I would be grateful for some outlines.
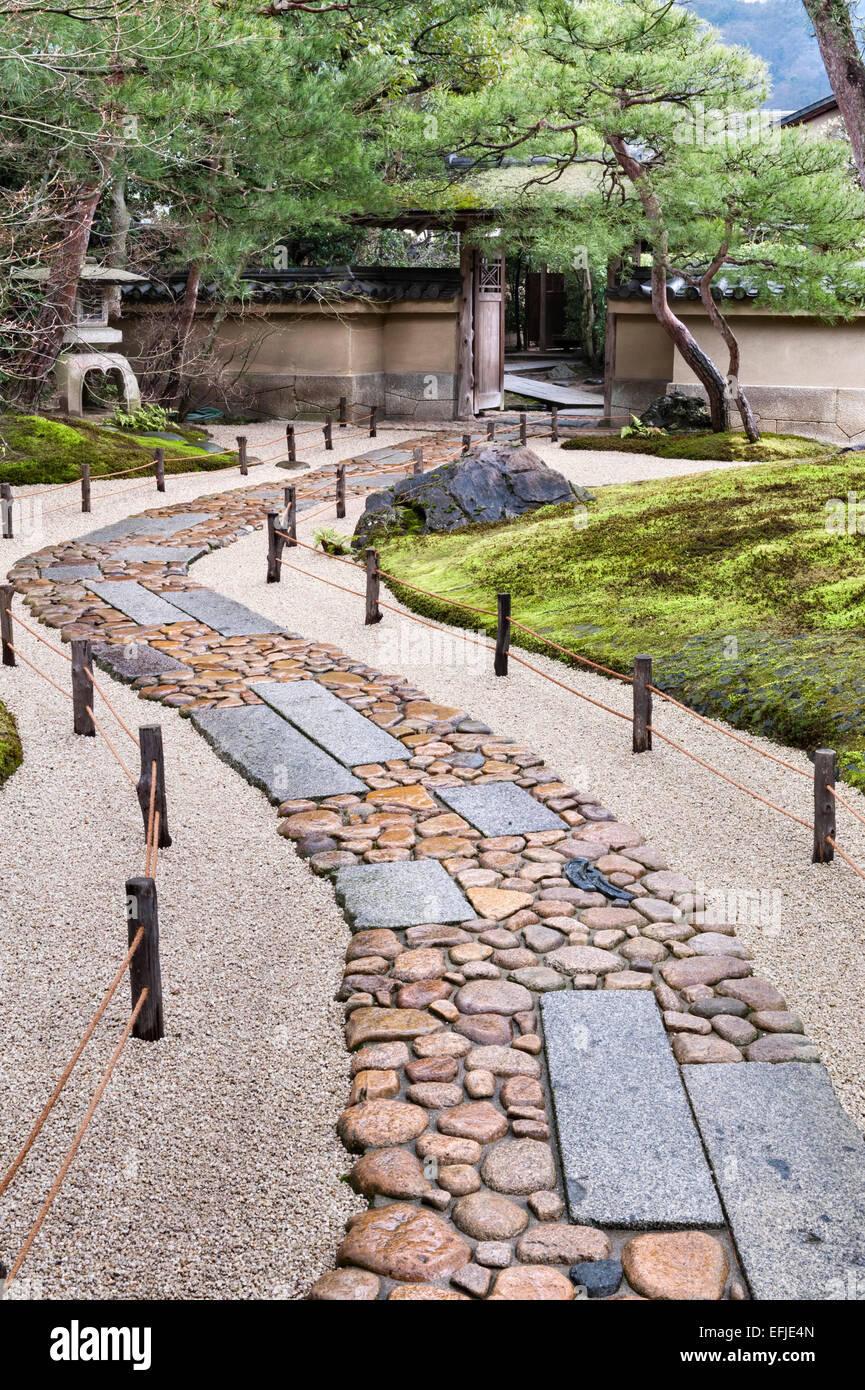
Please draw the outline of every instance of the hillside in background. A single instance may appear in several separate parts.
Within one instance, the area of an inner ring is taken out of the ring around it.
[[[718,28],[726,41],[747,47],[766,62],[771,70],[773,86],[768,105],[775,109],[788,111],[800,108],[828,95],[831,89],[810,23],[800,0],[692,0],[690,8]]]

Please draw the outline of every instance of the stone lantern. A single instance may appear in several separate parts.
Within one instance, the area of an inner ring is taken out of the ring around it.
[[[108,325],[116,285],[145,281],[145,277],[124,270],[103,267],[88,261],[83,267],[77,286],[73,321],[63,337],[64,347],[56,360],[54,371],[60,411],[71,416],[83,416],[84,383],[87,372],[98,371],[116,381],[126,410],[132,413],[141,405],[139,384],[127,359],[121,352],[105,350],[106,346],[122,342],[122,332]],[[20,278],[40,282],[47,281],[49,274],[47,266],[14,272]]]

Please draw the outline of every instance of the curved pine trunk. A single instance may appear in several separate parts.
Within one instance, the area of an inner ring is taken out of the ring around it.
[[[695,374],[706,392],[708,399],[711,427],[714,432],[723,432],[729,428],[729,405],[726,393],[726,381],[712,360],[698,344],[684,322],[675,315],[667,300],[667,279],[665,267],[655,264],[652,269],[652,306],[658,321],[671,338],[683,359]]]
[[[727,319],[718,307],[711,293],[710,285],[700,282],[700,298],[711,322],[723,339],[728,349],[729,359],[727,381],[735,384],[733,397],[742,420],[743,427],[749,442],[754,443],[760,439],[760,433],[751,406],[739,383],[740,361],[740,350],[738,341]]]
[[[813,25],[830,84],[846,127],[861,185],[865,188],[865,63],[859,50],[850,7],[846,0],[803,0],[804,7]]]

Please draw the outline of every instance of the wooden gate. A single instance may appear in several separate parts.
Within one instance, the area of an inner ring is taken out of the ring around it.
[[[505,266],[504,255],[488,257],[476,252],[474,259],[473,347],[474,369],[474,411],[500,407],[504,401],[504,358]]]

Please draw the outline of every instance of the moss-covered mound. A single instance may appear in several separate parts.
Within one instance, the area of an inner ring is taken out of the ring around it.
[[[22,747],[15,720],[11,713],[0,702],[0,787],[12,775],[22,761]]]
[[[165,450],[165,472],[172,473],[218,470],[237,462],[236,452],[208,453],[200,447],[206,436],[202,431],[170,427],[170,433],[183,433],[184,439],[176,441],[148,438],[125,431],[109,429],[88,421],[33,415],[7,415],[0,418],[0,480],[15,486],[72,482],[81,477],[81,463],[89,461],[92,478],[138,466],[151,458],[154,446]]]
[[[816,459],[833,456],[837,451],[833,446],[800,436],[768,433],[763,434],[757,443],[751,445],[743,432],[730,431],[722,433],[681,433],[650,435],[634,435],[623,438],[616,434],[581,434],[562,442],[562,449],[612,451],[643,454],[666,458],[714,461],[741,461],[768,462],[789,459]]]
[[[417,611],[471,627],[495,625],[453,607],[458,602],[494,609],[497,589],[512,593],[513,616],[548,637],[616,670],[629,672],[635,652],[654,654],[656,683],[700,711],[810,750],[819,742],[838,748],[844,777],[865,789],[865,460],[855,454],[824,463],[762,466],[603,488],[588,507],[546,509],[509,524],[395,541],[382,548],[382,568],[446,598],[432,601],[394,585],[401,599]],[[514,628],[513,643],[550,652],[547,646]],[[847,500],[851,492],[861,500],[857,515]]]

